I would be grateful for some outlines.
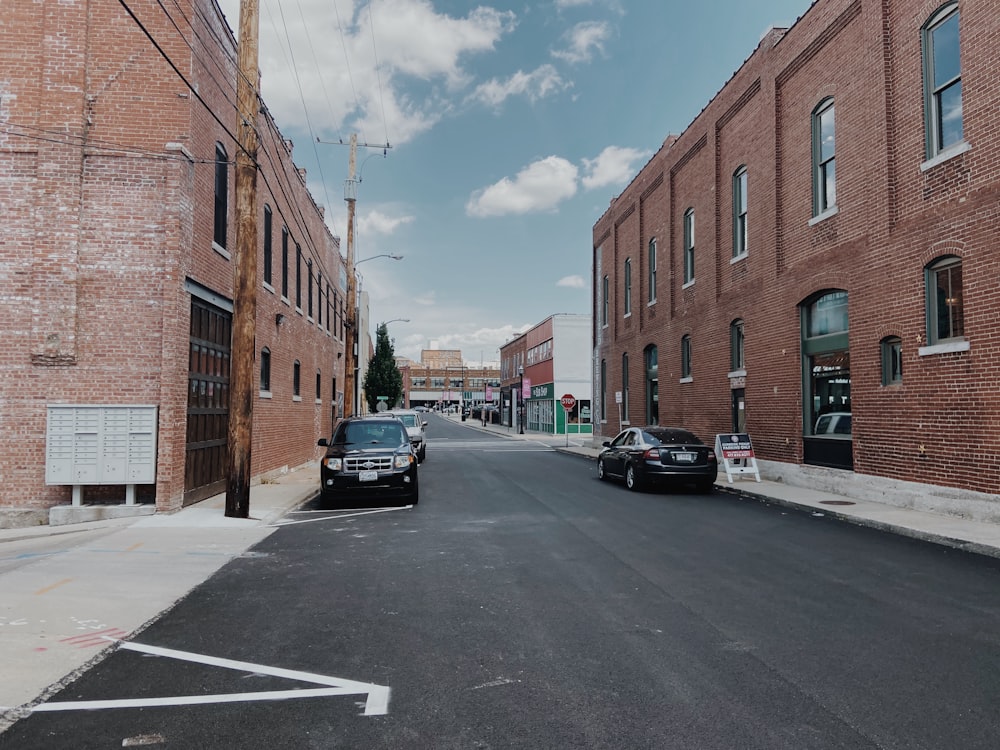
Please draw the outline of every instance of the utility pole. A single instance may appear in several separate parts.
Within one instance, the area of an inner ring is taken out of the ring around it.
[[[240,0],[240,11],[237,71],[237,145],[235,175],[236,215],[236,234],[233,258],[234,278],[234,309],[232,329],[230,391],[227,451],[228,466],[225,511],[227,517],[247,518],[249,514],[254,371],[258,234],[256,210],[257,196],[257,112],[259,0]]]
[[[352,416],[355,412],[358,358],[356,349],[359,345],[357,328],[358,326],[356,300],[356,282],[354,264],[354,227],[356,196],[356,182],[355,177],[357,142],[357,134],[350,134],[349,176],[345,183],[345,199],[348,207],[347,230],[347,308],[345,386],[345,417]]]

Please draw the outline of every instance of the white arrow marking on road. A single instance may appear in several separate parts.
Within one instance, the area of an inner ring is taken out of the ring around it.
[[[390,693],[389,687],[317,674],[209,656],[205,655],[129,642],[120,642],[120,648],[158,656],[253,673],[296,680],[326,686],[322,688],[294,690],[188,696],[177,696],[143,699],[49,702],[33,707],[32,712],[43,712],[188,705],[250,701],[280,700],[341,695],[367,695],[364,715],[382,715],[387,713]]]

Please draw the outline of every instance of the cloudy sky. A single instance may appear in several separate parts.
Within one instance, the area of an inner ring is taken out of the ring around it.
[[[461,349],[467,363],[498,362],[498,348],[513,336],[555,313],[591,313],[592,226],[670,133],[681,133],[745,60],[770,26],[789,26],[808,9],[811,0],[698,0],[484,0],[481,5],[451,0],[260,0],[260,59],[262,95],[284,135],[294,141],[294,162],[306,169],[309,187],[346,252],[346,205],[343,199],[348,166],[350,134],[372,147],[358,150],[356,259],[392,252],[403,260],[375,259],[358,267],[362,288],[370,294],[372,323],[410,318],[388,325],[398,353],[417,360],[423,348]],[[232,28],[237,29],[239,0],[219,0]]]

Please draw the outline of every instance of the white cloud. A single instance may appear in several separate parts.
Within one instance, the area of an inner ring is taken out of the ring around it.
[[[369,233],[384,236],[392,235],[398,227],[415,222],[415,217],[411,215],[393,216],[376,209],[361,214],[357,218],[359,233],[365,235]]]
[[[636,162],[650,157],[650,152],[614,146],[609,146],[603,150],[597,158],[592,160],[584,159],[584,166],[585,174],[582,180],[583,187],[589,190],[606,186],[627,183],[637,173]]]
[[[519,70],[506,80],[492,79],[476,87],[469,99],[479,101],[491,107],[497,107],[512,96],[523,96],[533,102],[572,87],[572,83],[565,81],[552,65],[547,64],[527,73]]]
[[[587,284],[583,277],[579,275],[571,275],[562,278],[557,282],[557,286],[564,287],[582,289],[587,288]]]
[[[372,142],[388,139],[396,146],[433,127],[450,108],[447,95],[434,88],[442,84],[445,92],[460,90],[473,78],[467,67],[470,57],[492,52],[499,41],[516,27],[515,13],[481,6],[460,17],[438,13],[429,0],[381,0],[377,3],[354,0],[301,0],[293,5],[267,0],[261,6],[260,48],[261,94],[282,130],[306,125],[303,97],[308,104],[310,121],[322,124],[324,140],[353,129]],[[233,30],[238,27],[239,0],[218,0]]]
[[[611,37],[611,27],[605,22],[590,21],[579,23],[563,36],[567,45],[565,49],[552,51],[552,56],[572,64],[586,62],[592,59],[595,53],[604,54],[604,43]]]
[[[475,192],[466,204],[466,214],[477,217],[490,217],[551,211],[562,202],[574,196],[577,190],[578,168],[562,157],[550,156],[533,163],[521,170],[513,179],[505,178],[486,188]]]

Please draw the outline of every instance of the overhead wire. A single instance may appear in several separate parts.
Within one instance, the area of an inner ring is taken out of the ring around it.
[[[385,114],[384,96],[381,78],[381,74],[377,50],[374,22],[373,10],[374,0],[369,0],[369,23],[371,32],[373,53],[375,62],[375,68],[378,86],[380,105],[385,136],[385,143],[389,143],[387,122]]]

